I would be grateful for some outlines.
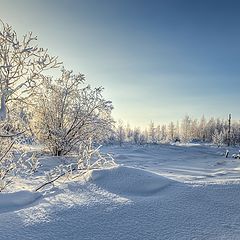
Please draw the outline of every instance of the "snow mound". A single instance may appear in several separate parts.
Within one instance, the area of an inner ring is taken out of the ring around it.
[[[19,209],[25,208],[28,205],[33,203],[42,196],[41,195],[41,194],[36,192],[24,191],[17,191],[19,192],[9,193],[0,193],[0,213],[4,212],[13,211]]]
[[[120,166],[108,169],[94,170],[89,172],[86,178],[87,180],[92,182],[99,187],[104,189],[110,192],[121,195],[134,196],[152,196],[158,194],[172,184],[174,181],[151,172],[135,168],[134,168]]]

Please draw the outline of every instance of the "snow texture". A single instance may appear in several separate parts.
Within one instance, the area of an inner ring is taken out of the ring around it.
[[[9,193],[1,193],[0,196],[0,213],[10,211],[15,211],[15,210],[23,208],[33,203],[42,196],[41,195],[40,193],[39,193],[27,191],[17,191],[19,192]]]
[[[150,172],[144,171],[139,169],[120,166],[115,168],[102,170],[97,170],[91,171],[88,175],[87,179],[88,179],[94,183],[99,187],[104,189],[110,192],[129,197],[130,196],[150,196],[159,195],[163,189],[167,188],[173,181]]]
[[[11,211],[0,213],[0,232],[1,240],[14,239],[54,239],[110,240],[115,239],[125,240],[142,239],[152,240],[166,239],[240,239],[240,210],[239,159],[225,159],[222,155],[226,149],[219,149],[206,146],[179,146],[163,145],[152,147],[139,147],[129,146],[120,148],[114,147],[104,149],[116,153],[117,162],[124,165],[108,169],[91,171],[81,180],[69,182],[53,188],[46,191],[43,197],[27,192],[16,193],[16,198],[20,197],[17,208],[15,203],[8,204],[14,206]],[[5,200],[1,200],[1,209],[8,205]],[[230,149],[230,154],[232,154],[237,149]],[[12,202],[14,195],[8,195]],[[22,196],[26,195],[26,199]]]

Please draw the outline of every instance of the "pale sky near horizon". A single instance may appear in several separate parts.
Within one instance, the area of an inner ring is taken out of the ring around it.
[[[204,114],[207,118],[211,116],[225,118],[231,113],[236,120],[240,119],[239,103],[240,75],[240,2],[236,0],[154,0],[32,0],[0,0],[0,18],[11,25],[21,35],[32,30],[38,37],[40,46],[48,48],[50,53],[57,55],[67,68],[85,74],[87,80],[93,86],[105,86],[104,94],[105,98],[112,100],[115,108],[112,115],[117,119],[121,119],[133,125],[140,126],[147,125],[151,120],[157,123],[164,123],[179,120],[187,114],[199,118]]]

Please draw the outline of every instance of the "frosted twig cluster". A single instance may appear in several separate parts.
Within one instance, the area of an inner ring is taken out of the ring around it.
[[[25,152],[21,152],[15,145],[17,144],[17,139],[12,139],[14,140],[9,141],[8,145],[4,145],[7,147],[1,149],[0,154],[0,192],[4,190],[14,179],[15,175],[27,175],[35,173],[40,165],[38,159],[34,153],[30,154],[30,155]]]
[[[46,182],[44,183],[35,190],[38,191],[46,186],[50,184],[52,184],[61,178],[64,177],[65,181],[67,179],[77,178],[75,177],[80,177],[84,174],[90,170],[96,169],[100,169],[105,168],[117,166],[111,154],[107,153],[108,154],[103,154],[100,150],[101,146],[94,148],[92,144],[91,140],[86,143],[80,145],[79,151],[79,155],[77,157],[77,161],[64,165],[62,164],[49,171],[45,173]]]

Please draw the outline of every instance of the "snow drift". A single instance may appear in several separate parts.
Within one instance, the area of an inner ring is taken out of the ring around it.
[[[18,191],[20,192],[8,193],[1,193],[0,196],[0,213],[4,212],[13,211],[19,209],[24,208],[28,205],[33,203],[42,196],[41,195],[41,194],[36,192],[24,191]]]
[[[174,181],[161,176],[151,172],[135,168],[120,166],[108,169],[92,170],[87,174],[87,180],[92,182],[99,187],[104,189],[109,192],[121,195],[130,196],[149,196],[156,195],[174,183]]]
[[[70,240],[91,240],[95,239],[102,240],[127,240],[145,239],[149,240],[164,239],[172,240],[201,239],[213,240],[218,239],[228,240],[233,239],[240,239],[240,206],[239,159],[226,159],[219,154],[222,150],[206,146],[193,147],[162,145],[154,147],[146,147],[146,153],[138,154],[134,153],[132,147],[126,149],[113,147],[116,154],[121,154],[121,158],[117,160],[118,164],[124,164],[129,167],[120,166],[115,168],[92,170],[84,175],[88,180],[75,178],[46,191],[41,199],[37,200],[37,195],[27,192],[21,192],[9,195],[11,202],[14,198],[19,199],[14,204],[14,211],[10,211],[0,214],[0,232],[1,240],[17,239],[32,240],[53,239]],[[12,205],[4,195],[0,198],[0,208],[2,211],[4,197],[6,206]],[[21,195],[28,196],[25,200]],[[16,204],[21,205],[17,209]]]

